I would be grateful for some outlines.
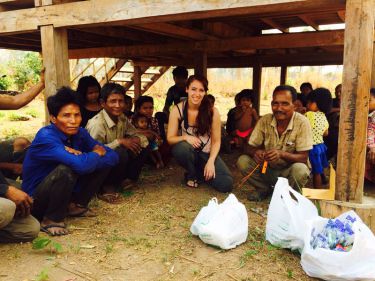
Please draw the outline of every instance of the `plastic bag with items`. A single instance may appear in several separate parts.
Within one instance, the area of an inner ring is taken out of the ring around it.
[[[266,229],[266,239],[273,245],[283,248],[302,251],[304,244],[304,232],[306,229],[306,221],[318,217],[318,212],[314,204],[308,199],[290,187],[287,179],[285,178],[279,177],[273,192],[268,211]]]
[[[309,276],[320,278],[326,280],[375,280],[375,236],[354,211],[349,211],[332,220],[320,217],[314,219],[307,222],[307,230],[304,237],[305,245],[301,258],[301,264],[304,270]]]
[[[210,200],[207,206],[203,207],[195,219],[190,229],[193,235],[198,235],[203,242],[212,245],[217,246],[223,249],[232,249],[246,241],[248,233],[248,217],[246,209],[244,205],[238,201],[234,194],[230,194],[223,203],[218,204],[216,197]]]

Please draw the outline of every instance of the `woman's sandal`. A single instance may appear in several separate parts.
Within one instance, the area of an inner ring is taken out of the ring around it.
[[[186,183],[185,183],[187,187],[194,188],[198,188],[199,185],[197,180],[196,180],[190,179],[192,180],[186,180]]]

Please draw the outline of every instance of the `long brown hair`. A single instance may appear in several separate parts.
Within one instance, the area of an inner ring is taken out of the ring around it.
[[[197,81],[201,82],[203,86],[206,93],[202,100],[198,110],[198,113],[196,121],[196,132],[194,132],[198,135],[202,135],[209,134],[211,128],[213,117],[213,109],[208,98],[207,97],[208,85],[208,81],[206,77],[199,75],[191,75],[188,79],[186,83],[186,88],[188,88],[192,82]]]

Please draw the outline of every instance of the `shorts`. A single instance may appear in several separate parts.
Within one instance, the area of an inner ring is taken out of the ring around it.
[[[245,131],[241,131],[237,129],[236,128],[236,132],[235,130],[237,136],[241,138],[246,138],[252,133],[253,129],[254,128],[249,128],[249,129]]]
[[[309,160],[311,164],[312,168],[312,173],[315,174],[322,174],[324,169],[328,167],[328,162],[326,152],[327,152],[327,148],[325,144],[321,143],[322,144],[313,145],[313,149],[309,151]]]

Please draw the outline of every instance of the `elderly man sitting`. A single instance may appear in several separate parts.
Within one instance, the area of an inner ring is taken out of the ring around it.
[[[259,165],[259,166],[247,182],[256,189],[248,195],[248,199],[252,201],[262,200],[272,193],[272,189],[276,182],[278,177],[283,177],[288,178],[290,185],[295,188],[304,186],[307,182],[309,178],[310,172],[306,164],[308,159],[308,153],[312,148],[312,134],[310,125],[306,117],[294,111],[294,107],[293,102],[297,99],[296,91],[292,86],[282,85],[275,88],[271,105],[273,113],[263,116],[258,122],[249,140],[247,150],[247,154],[240,156],[237,162],[238,167],[245,176]],[[262,173],[261,169],[265,161],[269,164],[265,173]]]

